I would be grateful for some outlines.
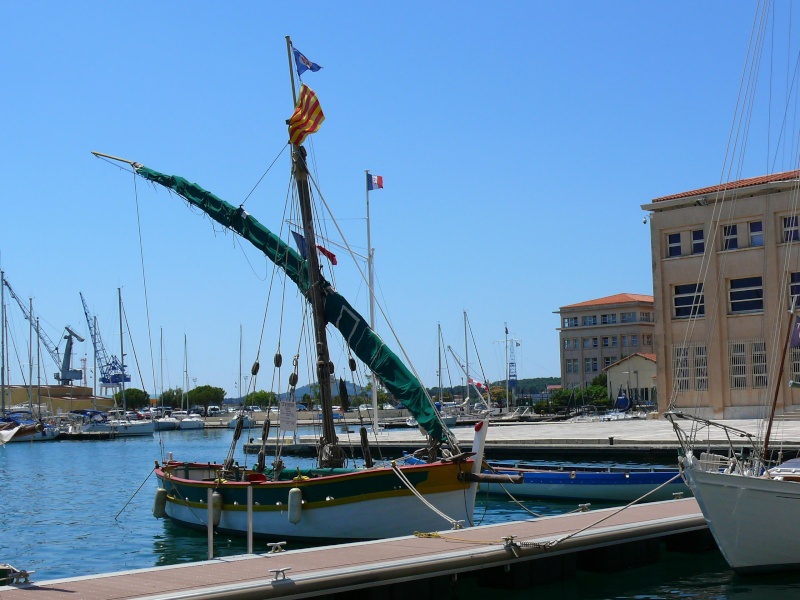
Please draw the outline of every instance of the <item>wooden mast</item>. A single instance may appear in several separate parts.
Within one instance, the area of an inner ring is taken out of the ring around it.
[[[346,458],[339,445],[334,426],[333,417],[331,382],[331,367],[327,339],[323,291],[321,287],[321,279],[311,204],[305,148],[293,144],[292,151],[293,174],[296,180],[304,234],[310,286],[307,297],[312,307],[316,352],[316,370],[319,387],[322,412],[322,436],[319,449],[318,462],[320,467],[330,468],[342,467]],[[292,47],[290,37],[286,35],[287,47],[294,104],[296,104],[296,95],[292,70]]]

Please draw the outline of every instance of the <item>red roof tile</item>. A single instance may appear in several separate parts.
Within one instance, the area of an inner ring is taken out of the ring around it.
[[[707,194],[713,194],[724,191],[744,188],[768,183],[797,180],[800,178],[800,170],[794,170],[785,172],[744,179],[725,183],[662,197],[653,199],[653,203]]]
[[[560,307],[563,309],[568,308],[577,308],[615,304],[628,303],[638,303],[642,302],[649,303],[653,303],[654,299],[652,295],[647,295],[623,293],[613,295],[601,298],[578,303]]]
[[[612,367],[617,365],[630,359],[635,356],[639,356],[645,359],[655,363],[657,362],[657,357],[655,354],[645,353],[634,353],[622,358],[614,363],[603,369],[605,371]]]

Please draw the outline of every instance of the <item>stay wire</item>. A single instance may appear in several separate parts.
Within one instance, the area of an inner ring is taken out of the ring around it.
[[[142,232],[139,200],[138,196],[137,175],[136,171],[133,171],[133,178],[137,224],[137,230],[140,254],[140,261],[142,276],[143,290],[145,302],[146,320],[150,354],[151,373],[153,384],[153,390],[157,389],[156,384],[155,369],[153,357],[153,345],[150,316],[148,292],[142,236]]]

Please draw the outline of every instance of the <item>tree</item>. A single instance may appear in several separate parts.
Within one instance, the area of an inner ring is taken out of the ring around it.
[[[249,393],[246,397],[246,404],[249,406],[258,406],[263,407],[273,405],[277,405],[277,395],[273,392],[269,392],[262,390]]]
[[[172,407],[180,407],[182,402],[183,392],[182,388],[177,388],[173,389],[170,389],[163,391],[160,397],[160,405]]]
[[[221,388],[208,385],[203,385],[190,390],[188,394],[188,402],[190,406],[199,405],[208,408],[209,405],[221,405],[225,397],[225,390]]]
[[[127,409],[135,409],[149,407],[150,395],[146,392],[136,388],[126,388],[124,391],[124,403]],[[123,391],[121,390],[114,394],[115,401],[119,405],[123,405]]]

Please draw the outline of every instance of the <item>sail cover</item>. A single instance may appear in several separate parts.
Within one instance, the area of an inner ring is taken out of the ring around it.
[[[369,326],[364,318],[322,277],[321,284],[324,292],[326,321],[338,329],[354,354],[374,372],[394,396],[399,399],[431,437],[437,440],[445,440],[444,432],[422,385],[399,358]],[[310,284],[307,262],[290,246],[240,207],[235,207],[197,185],[181,177],[163,174],[143,166],[135,165],[137,173],[147,179],[172,190],[190,203],[198,207],[220,224],[233,230],[260,250],[275,264],[281,268],[307,298]]]

